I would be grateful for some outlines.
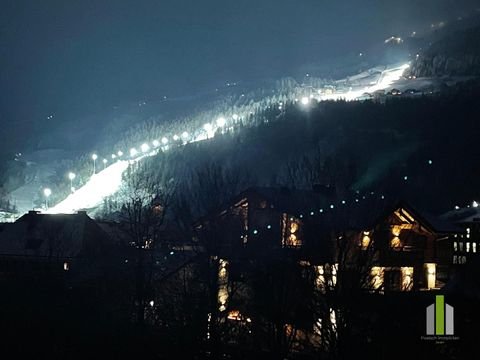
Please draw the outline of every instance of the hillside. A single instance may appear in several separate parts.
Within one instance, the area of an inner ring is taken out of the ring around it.
[[[364,102],[317,102],[307,109],[290,102],[283,112],[275,108],[269,108],[260,115],[265,121],[252,128],[244,128],[238,133],[217,134],[213,139],[184,146],[148,159],[140,171],[140,176],[146,176],[150,172],[160,172],[163,179],[175,180],[178,184],[179,193],[188,203],[190,194],[202,193],[201,184],[191,180],[206,175],[205,171],[214,165],[237,177],[242,177],[242,187],[255,185],[286,186],[309,189],[313,183],[335,186],[337,199],[351,199],[353,194],[378,194],[389,201],[408,200],[420,207],[436,212],[443,212],[459,204],[471,203],[472,199],[480,198],[478,187],[480,176],[477,170],[477,162],[480,155],[476,137],[480,130],[480,125],[477,120],[480,113],[480,105],[477,100],[480,95],[480,83],[469,82],[435,96],[411,98],[390,98],[385,104],[368,101]],[[117,197],[114,202],[122,201]]]
[[[468,76],[480,74],[480,25],[469,29],[449,33],[433,43],[413,61],[411,69],[411,74],[417,77],[448,76]]]

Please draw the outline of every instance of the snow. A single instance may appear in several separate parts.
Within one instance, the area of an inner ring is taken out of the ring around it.
[[[102,204],[103,200],[116,193],[121,187],[123,175],[130,163],[141,161],[144,157],[156,155],[160,150],[156,150],[146,153],[150,150],[149,143],[156,147],[160,144],[157,140],[146,139],[145,143],[140,146],[143,154],[134,148],[130,149],[130,160],[118,160],[101,171],[91,177],[87,183],[56,205],[45,211],[50,214],[63,213],[72,213],[84,209],[92,209]],[[356,86],[345,93],[338,92],[328,95],[318,95],[302,98],[301,103],[305,106],[310,102],[310,98],[315,98],[319,101],[344,99],[348,101],[358,100],[366,92],[370,93],[388,88],[401,79],[404,72],[409,66],[408,64],[398,64],[383,70],[376,68],[355,76]],[[182,135],[183,144],[206,140],[213,137],[217,131],[222,129],[229,120],[222,116],[212,119],[211,123],[204,124],[202,128],[194,130],[189,133],[185,132]],[[163,146],[161,151],[168,151],[168,138],[164,136],[161,140]],[[236,119],[245,117],[249,114],[234,114],[232,119],[236,121]],[[292,101],[296,94],[292,94]]]

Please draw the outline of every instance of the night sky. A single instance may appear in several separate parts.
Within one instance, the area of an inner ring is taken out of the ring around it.
[[[459,16],[478,6],[478,1],[466,0],[371,0],[353,1],[293,0],[167,0],[159,1],[147,0],[133,1],[111,0],[44,0],[40,1],[2,0],[0,14],[0,121],[4,124],[25,124],[43,121],[49,114],[68,113],[86,114],[120,104],[145,99],[192,94],[228,81],[251,81],[256,78],[280,77],[292,74],[304,65],[358,51],[393,34],[404,35],[450,16]]]

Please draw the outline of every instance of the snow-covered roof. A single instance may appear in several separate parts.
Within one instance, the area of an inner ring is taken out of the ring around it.
[[[0,225],[0,256],[25,256],[48,257],[60,257],[67,258],[93,254],[101,252],[107,240],[106,234],[86,213],[82,212],[75,214],[42,214],[32,211],[19,218],[15,223]]]

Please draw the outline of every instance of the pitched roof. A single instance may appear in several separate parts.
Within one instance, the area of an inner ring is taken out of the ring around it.
[[[419,222],[426,228],[432,232],[439,233],[455,233],[460,231],[461,229],[453,223],[447,220],[443,219],[428,212],[419,210],[408,203],[404,202],[398,202],[395,206],[387,210],[381,218],[377,219],[377,223],[394,212],[398,209],[404,209],[413,216],[415,220]]]
[[[87,216],[83,211],[76,214],[41,214],[34,212],[30,212],[18,219],[15,223],[7,224],[3,224],[0,228],[0,255],[30,256],[47,257],[51,256],[72,257],[78,256],[97,251],[105,244],[106,235],[91,218]]]

